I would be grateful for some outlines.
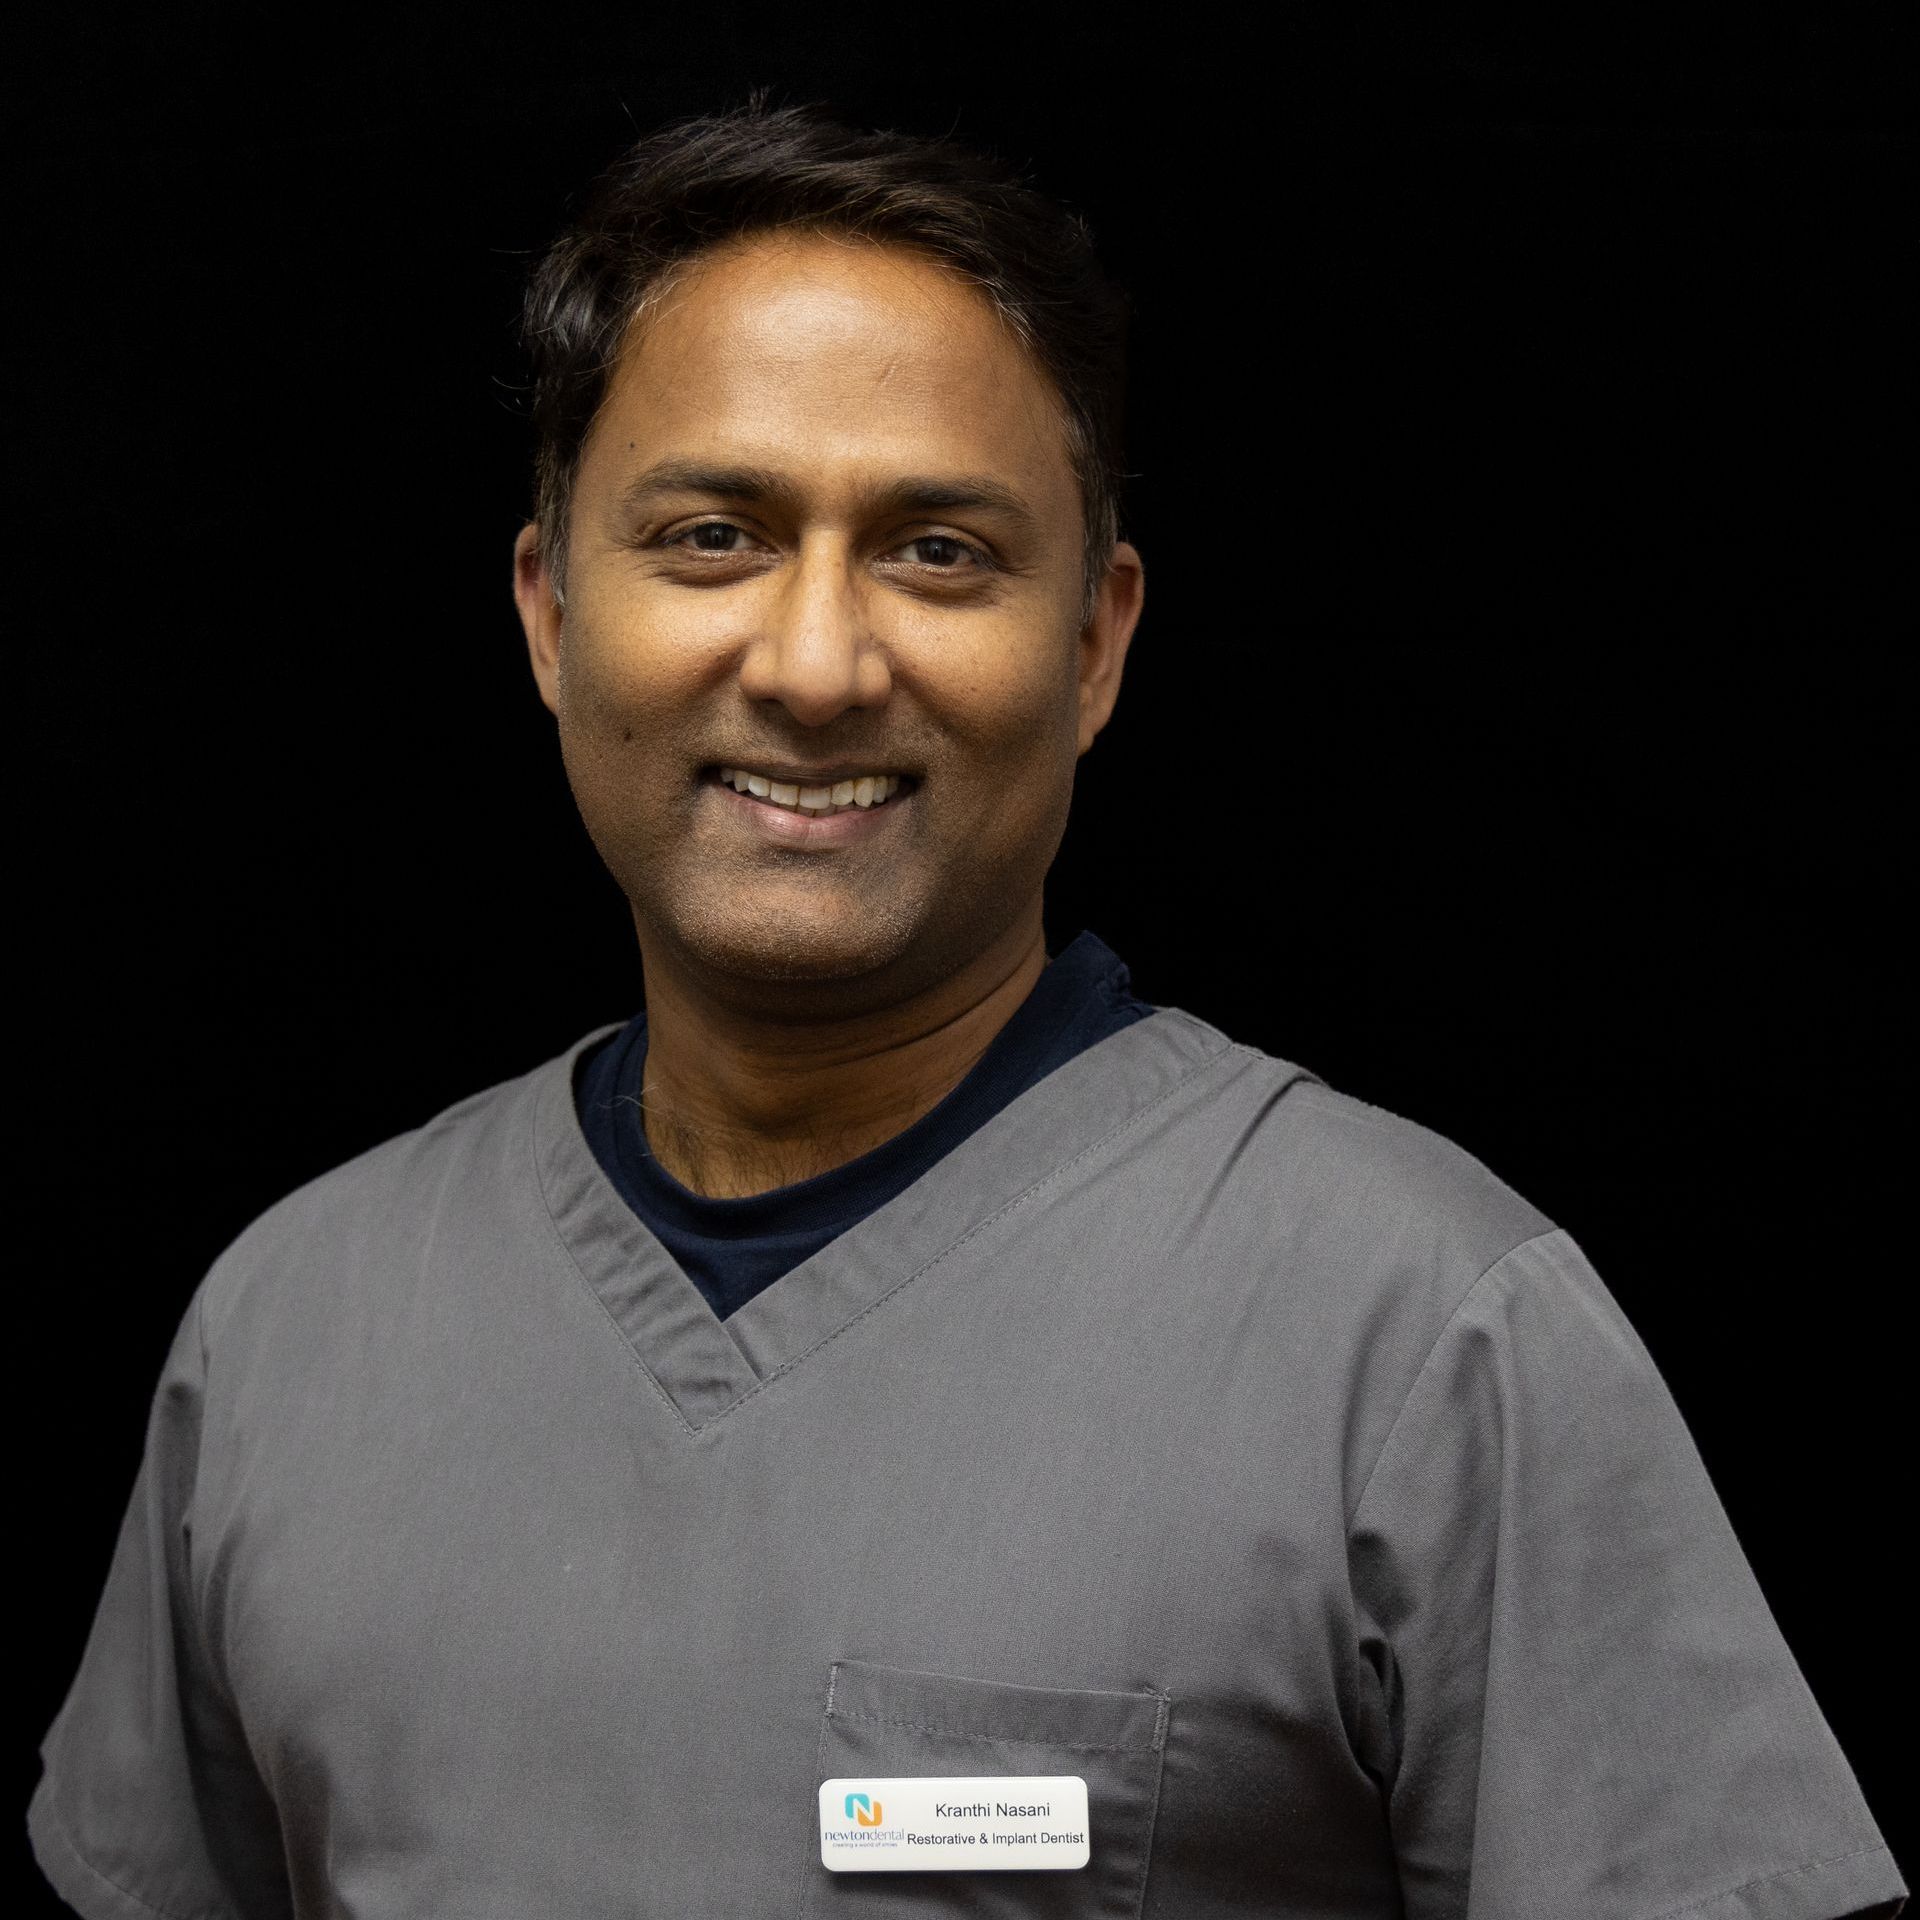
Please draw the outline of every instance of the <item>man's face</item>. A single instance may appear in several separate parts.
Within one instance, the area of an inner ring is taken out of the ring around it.
[[[1109,714],[1139,599],[1138,559],[1123,545],[1093,623],[1080,627],[1084,524],[1057,403],[1045,379],[980,296],[911,252],[810,236],[774,236],[699,260],[629,340],[586,446],[574,493],[564,614],[554,610],[527,531],[516,585],[544,697],[557,716],[565,766],[589,833],[630,902],[644,950],[737,982],[832,981],[909,993],[950,975],[1033,911],[1065,825],[1076,761]]]

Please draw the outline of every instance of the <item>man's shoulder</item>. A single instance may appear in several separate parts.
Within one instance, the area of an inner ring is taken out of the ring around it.
[[[202,1283],[204,1313],[211,1324],[247,1295],[273,1289],[275,1283],[322,1271],[337,1275],[398,1254],[453,1192],[503,1197],[530,1178],[532,1109],[543,1091],[564,1077],[592,1034],[538,1064],[458,1099],[421,1123],[387,1138],[295,1187],[252,1219],[215,1260]]]
[[[1300,1085],[1295,1117],[1303,1137],[1322,1160],[1328,1181],[1390,1218],[1441,1220],[1487,1249],[1489,1262],[1517,1244],[1551,1230],[1549,1218],[1456,1139],[1432,1127],[1316,1080]]]
[[[1333,1086],[1314,1072],[1241,1043],[1218,1050],[1191,1116],[1196,1142],[1176,1170],[1192,1228],[1183,1241],[1187,1337],[1205,1352],[1203,1322],[1224,1329],[1234,1345],[1233,1366],[1209,1365],[1263,1395],[1318,1409],[1318,1429],[1339,1451],[1343,1494],[1356,1501],[1401,1409],[1442,1336],[1487,1277],[1557,1231],[1552,1220],[1449,1134]]]
[[[1553,1230],[1553,1221],[1466,1148],[1440,1130],[1341,1090],[1309,1069],[1242,1042],[1228,1041],[1217,1056],[1217,1070],[1197,1120],[1213,1133],[1208,1155],[1228,1158],[1236,1197],[1271,1210],[1277,1228],[1320,1244],[1334,1243],[1358,1258],[1412,1248],[1424,1249],[1427,1269],[1474,1276],[1526,1241]]]

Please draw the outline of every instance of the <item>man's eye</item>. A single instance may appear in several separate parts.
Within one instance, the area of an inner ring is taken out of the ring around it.
[[[923,536],[907,543],[901,551],[911,553],[919,549],[921,563],[942,570],[965,570],[963,563],[973,566],[983,565],[983,557],[978,550],[967,543],[950,536]]]
[[[743,550],[732,544],[735,538],[745,539],[744,530],[730,523],[720,522],[702,522],[671,538],[667,544],[685,546],[694,551],[717,554],[728,554]]]

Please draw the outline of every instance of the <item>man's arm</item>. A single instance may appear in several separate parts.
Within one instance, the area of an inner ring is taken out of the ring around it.
[[[191,1511],[200,1462],[206,1362],[197,1294],[179,1328],[154,1396],[143,1457],[78,1674],[42,1749],[46,1768],[28,1813],[37,1862],[56,1891],[87,1920],[127,1920],[134,1914],[243,1912],[260,1920],[292,1914],[292,1903],[275,1809],[254,1765],[243,1731],[208,1658],[193,1599]]]
[[[1410,1920],[1450,1920],[1468,1907],[1485,1920],[1577,1913],[1592,1920],[1823,1920],[1896,1910],[1907,1889],[1838,1746],[1768,1608],[1680,1414],[1644,1346],[1568,1235],[1550,1231],[1496,1262],[1454,1310],[1413,1387],[1350,1519],[1349,1551],[1364,1659],[1384,1690],[1386,1749],[1366,1757],[1391,1786],[1388,1811]]]

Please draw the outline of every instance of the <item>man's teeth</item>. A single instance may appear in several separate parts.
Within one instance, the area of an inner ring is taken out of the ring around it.
[[[740,792],[771,801],[776,805],[815,815],[826,815],[853,808],[864,809],[884,803],[903,784],[898,776],[878,775],[842,780],[832,785],[805,786],[772,780],[764,776],[741,769],[721,767],[720,780]]]

